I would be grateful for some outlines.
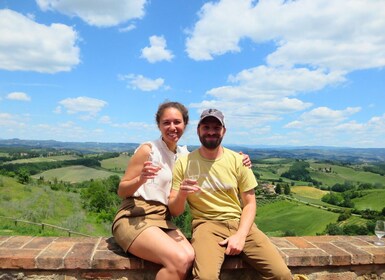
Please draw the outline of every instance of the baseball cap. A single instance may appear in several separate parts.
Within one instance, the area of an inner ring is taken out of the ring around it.
[[[220,111],[216,109],[207,109],[203,111],[200,117],[200,119],[198,125],[199,126],[204,119],[208,117],[213,117],[217,119],[221,124],[224,128],[225,127],[224,116],[221,111]]]

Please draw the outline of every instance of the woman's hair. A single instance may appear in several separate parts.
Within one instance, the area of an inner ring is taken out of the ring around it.
[[[182,115],[185,126],[187,126],[189,119],[188,111],[186,107],[182,104],[178,102],[165,102],[159,105],[155,118],[156,116],[156,122],[159,126],[160,120],[160,119],[165,110],[169,108],[174,108],[180,111]]]

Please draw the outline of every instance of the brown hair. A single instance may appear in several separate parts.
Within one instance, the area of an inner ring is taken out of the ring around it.
[[[185,126],[187,126],[189,120],[189,116],[187,108],[182,104],[178,102],[165,102],[161,104],[160,104],[158,108],[157,112],[155,116],[156,120],[156,122],[159,126],[160,120],[160,118],[164,112],[167,108],[174,108],[180,111],[182,115]]]

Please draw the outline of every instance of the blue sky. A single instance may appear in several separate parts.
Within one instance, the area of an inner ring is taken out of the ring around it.
[[[85,142],[140,142],[160,136],[155,124],[154,115],[159,104],[167,100],[181,102],[189,108],[191,121],[180,143],[192,145],[199,144],[195,128],[200,112],[207,108],[217,108],[224,112],[228,124],[224,144],[257,145],[368,147],[385,147],[385,0],[303,0],[291,1],[269,0],[261,1],[239,0],[206,1],[168,0],[92,0],[0,0],[0,139],[12,138]]]

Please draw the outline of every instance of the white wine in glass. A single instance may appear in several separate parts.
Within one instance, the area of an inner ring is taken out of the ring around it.
[[[150,152],[149,158],[149,162],[150,161],[152,162],[152,166],[155,168],[161,169],[160,168],[160,163],[158,159],[154,156],[153,152]],[[152,180],[151,178],[151,183],[154,184],[155,182],[155,178],[153,178]]]
[[[385,221],[381,220],[377,220],[379,221],[376,221],[375,229],[375,233],[378,239],[378,240],[373,243],[378,246],[383,246],[385,245],[384,241],[381,240],[382,237],[385,236]]]
[[[195,180],[197,181],[199,179],[200,175],[200,168],[199,161],[197,160],[190,160],[188,161],[187,170],[187,175],[188,179]]]

